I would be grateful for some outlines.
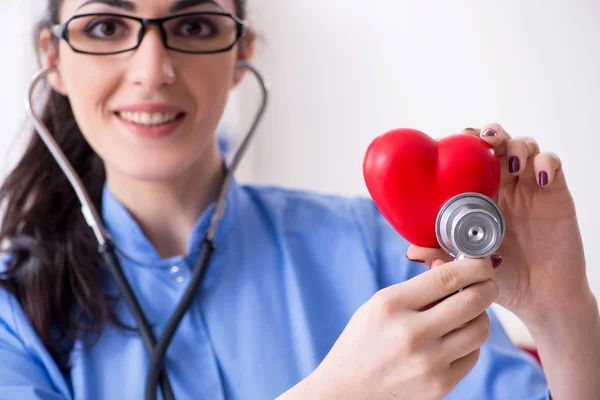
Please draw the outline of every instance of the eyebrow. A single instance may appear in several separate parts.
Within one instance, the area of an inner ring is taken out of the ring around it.
[[[107,5],[113,7],[122,9],[128,11],[136,11],[136,5],[132,1],[124,0],[88,0],[81,4],[76,10],[78,10],[87,5],[94,3],[98,3]],[[170,5],[169,12],[177,12],[200,5],[210,3],[217,5],[220,5],[213,0],[179,0]]]
[[[173,13],[181,11],[190,8],[200,5],[209,3],[219,6],[219,4],[213,0],[180,0],[175,2],[170,6],[169,11]]]
[[[105,4],[109,6],[122,9],[128,11],[135,11],[136,7],[134,3],[130,1],[124,0],[88,0],[81,4],[76,10],[76,11],[82,8],[87,5],[95,3]]]

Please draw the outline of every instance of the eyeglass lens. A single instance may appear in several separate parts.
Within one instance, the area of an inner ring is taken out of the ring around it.
[[[67,28],[69,41],[72,46],[80,51],[100,54],[118,52],[128,50],[137,46],[139,33],[143,25],[140,21],[123,16],[105,15],[84,16],[78,17],[70,21]],[[211,52],[228,48],[235,42],[237,35],[237,25],[234,19],[226,15],[202,13],[184,15],[168,20],[163,25],[167,38],[167,46],[177,49],[192,52]]]

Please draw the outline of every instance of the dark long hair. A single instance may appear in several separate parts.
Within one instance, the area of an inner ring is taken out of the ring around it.
[[[30,138],[23,155],[0,187],[0,201],[3,211],[0,222],[0,242],[9,258],[8,269],[0,274],[0,288],[7,290],[16,297],[42,342],[61,368],[68,368],[69,342],[97,337],[106,322],[122,326],[111,308],[114,298],[102,291],[102,279],[104,272],[97,254],[97,243],[81,212],[78,200],[67,180],[42,141],[34,131],[29,131]],[[46,125],[80,177],[96,207],[100,210],[105,173],[102,161],[85,140],[76,122],[68,98],[50,90],[42,101],[41,120]],[[35,53],[40,54],[41,45],[39,39],[42,31],[59,22],[59,9],[63,0],[49,0],[44,17],[34,26]],[[246,0],[236,0],[236,14],[245,19]]]

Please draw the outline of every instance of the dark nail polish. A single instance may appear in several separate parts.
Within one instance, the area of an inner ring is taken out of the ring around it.
[[[542,186],[546,186],[548,183],[548,175],[546,171],[541,171],[539,174],[539,184]]]
[[[497,134],[496,130],[490,128],[486,130],[482,133],[482,136],[488,137],[492,137],[497,135]]]
[[[417,259],[412,259],[407,256],[409,255],[405,255],[406,258],[410,261],[423,264],[425,263],[425,260]]]
[[[492,255],[490,258],[494,269],[498,268],[502,263],[503,260],[502,260],[501,256],[497,255]]]
[[[520,169],[520,161],[518,157],[514,156],[511,156],[509,160],[509,172],[511,173],[515,173],[519,171]]]

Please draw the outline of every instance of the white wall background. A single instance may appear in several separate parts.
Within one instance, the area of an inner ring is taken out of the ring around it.
[[[438,138],[470,126],[477,127],[490,122],[499,122],[514,136],[534,136],[543,149],[557,152],[563,161],[566,175],[577,204],[587,254],[589,279],[593,289],[600,300],[600,263],[593,252],[600,242],[600,214],[598,210],[600,191],[600,167],[597,161],[600,129],[600,1],[594,0],[506,0],[501,2],[476,0],[447,1],[371,0],[257,1],[253,3],[252,20],[265,38],[256,61],[271,83],[272,98],[269,112],[258,135],[249,164],[256,182],[351,195],[366,194],[361,168],[365,150],[374,137],[392,128],[403,127],[417,128]],[[509,331],[516,340],[526,341],[530,338],[523,325],[511,313],[498,309]],[[253,101],[251,94],[245,94],[247,101]]]
[[[600,241],[600,214],[596,210],[600,193],[600,167],[597,161],[600,127],[600,2],[596,0],[540,0],[499,2],[478,0],[445,1],[373,0],[251,0],[251,19],[262,37],[255,60],[271,85],[270,108],[239,174],[240,180],[350,195],[367,194],[361,170],[363,154],[373,137],[399,126],[418,128],[436,137],[453,133],[465,127],[498,121],[514,136],[534,136],[544,149],[560,154],[577,205],[587,252],[590,283],[600,299],[600,264],[591,251]],[[23,102],[28,79],[35,69],[30,52],[29,32],[33,15],[38,14],[42,0],[29,0],[27,8],[23,2],[0,1],[0,13],[7,26],[0,47],[5,59],[0,77],[5,93],[1,100],[0,112],[5,128],[1,131],[0,154],[4,161],[17,154],[11,146],[23,117]],[[231,132],[242,134],[257,106],[256,83],[250,78],[234,94],[223,125]],[[527,331],[512,314],[499,310],[510,334],[518,341],[527,341]]]
[[[16,159],[19,154],[17,150],[24,143],[18,135],[25,120],[25,110],[24,106],[27,95],[27,88],[29,79],[36,69],[35,55],[32,49],[32,26],[35,16],[39,14],[39,4],[43,3],[43,0],[10,1],[0,0],[0,17],[5,25],[3,30],[4,34],[0,36],[0,54],[2,54],[2,65],[0,69],[0,86],[3,90],[3,94],[0,99],[0,120],[3,121],[0,131],[0,174],[6,174],[7,169]],[[31,7],[34,1],[38,8]]]

